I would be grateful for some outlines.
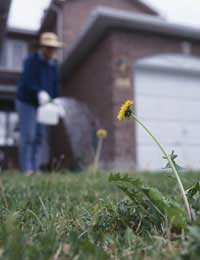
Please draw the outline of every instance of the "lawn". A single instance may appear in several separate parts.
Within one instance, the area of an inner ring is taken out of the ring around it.
[[[0,257],[4,260],[15,260],[32,259],[36,260],[91,259],[165,259],[200,259],[200,233],[198,224],[183,231],[174,229],[166,220],[159,226],[150,220],[151,212],[147,212],[148,218],[144,214],[138,221],[136,209],[128,197],[116,187],[115,183],[109,182],[109,174],[103,172],[94,176],[90,173],[85,172],[78,174],[67,173],[63,174],[43,174],[39,176],[27,177],[12,173],[3,174],[1,178],[0,217]],[[166,173],[144,173],[140,174],[130,173],[133,178],[140,177],[146,185],[158,188],[164,195],[173,197],[183,205],[176,183],[172,177]],[[186,188],[196,183],[199,179],[200,173],[182,173],[183,182]]]

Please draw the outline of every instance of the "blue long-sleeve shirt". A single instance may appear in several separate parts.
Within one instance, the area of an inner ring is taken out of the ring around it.
[[[36,53],[31,55],[25,60],[24,65],[23,71],[20,79],[18,83],[17,94],[17,98],[21,101],[37,107],[38,105],[38,91],[45,90],[49,94],[51,98],[55,98],[59,96],[59,80],[58,65],[55,63],[46,61],[39,53]]]

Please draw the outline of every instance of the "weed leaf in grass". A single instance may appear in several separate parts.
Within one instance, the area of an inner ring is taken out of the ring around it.
[[[108,181],[114,182],[118,188],[122,190],[134,203],[140,205],[140,209],[151,210],[152,217],[156,221],[155,215],[158,214],[161,216],[159,217],[163,219],[166,217],[172,226],[176,228],[185,228],[187,225],[187,219],[184,208],[181,207],[178,203],[171,199],[165,197],[161,192],[154,188],[149,187],[144,185],[140,179],[134,179],[127,175],[111,174]],[[154,210],[151,209],[153,204]]]
[[[181,259],[186,260],[195,260],[200,259],[200,228],[198,225],[194,225],[188,228],[189,231],[188,236],[188,238],[186,242],[185,240],[184,247],[184,248],[182,252],[181,253]]]
[[[154,188],[144,187],[146,188],[143,188],[144,193],[147,195],[150,200],[160,211],[164,213],[169,220],[172,226],[176,227],[177,228],[185,228],[187,225],[187,219],[184,208],[183,208],[175,201],[171,199],[164,197],[161,192]]]
[[[70,237],[71,247],[73,248],[74,256],[73,260],[74,259],[78,256],[80,257],[77,259],[94,259],[98,260],[105,259],[105,260],[109,259],[109,258],[106,252],[100,247],[87,238],[76,239],[79,237],[78,233],[75,231],[74,231],[70,233]]]
[[[189,199],[191,199],[195,197],[195,196],[200,194],[200,182],[197,182],[196,184],[187,190],[187,195]]]
[[[187,190],[187,196],[191,206],[193,210],[193,215],[195,215],[195,219],[196,218],[200,216],[200,182],[197,182],[196,184]]]
[[[177,153],[176,155],[173,149],[170,155],[169,155],[171,159],[171,160],[173,163],[177,171],[181,171],[183,170],[183,166],[182,168],[181,166],[177,164],[175,160],[178,156]],[[170,163],[168,161],[164,168],[162,169],[170,169],[172,168]],[[166,156],[163,156],[163,159],[168,160]]]

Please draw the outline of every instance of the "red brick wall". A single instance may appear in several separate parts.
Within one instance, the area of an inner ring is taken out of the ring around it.
[[[147,33],[136,32],[132,33],[117,31],[113,31],[102,41],[96,47],[79,67],[72,73],[70,81],[64,83],[64,94],[68,96],[72,96],[88,105],[90,109],[99,119],[103,127],[107,128],[109,132],[109,138],[105,141],[103,159],[108,163],[113,162],[116,167],[126,169],[132,166],[133,167],[136,160],[136,153],[135,126],[132,121],[120,122],[116,120],[116,116],[122,103],[127,99],[134,99],[134,82],[133,77],[134,73],[133,69],[138,60],[142,58],[161,54],[182,53],[182,46],[183,40],[176,38],[166,37],[158,35],[154,35]],[[125,88],[120,88],[116,86],[115,81],[120,76],[116,65],[120,57],[126,58],[128,67],[126,76],[131,82],[130,86]],[[197,54],[197,43],[193,43],[192,51]]]
[[[143,4],[138,4],[137,1],[131,0],[70,0],[65,2],[65,4],[63,8],[64,16],[64,37],[66,45],[69,46],[73,41],[76,37],[77,35],[85,24],[85,23],[92,11],[94,11],[97,7],[101,6],[114,8],[122,10],[132,11],[134,12],[154,15],[153,11],[149,10],[142,5]]]
[[[103,154],[103,158],[106,159],[106,157],[113,158],[114,149],[113,145],[114,128],[112,116],[113,116],[112,88],[111,59],[111,42],[108,37],[107,39],[102,41],[94,50],[86,60],[78,67],[70,80],[64,84],[63,94],[69,97],[73,97],[79,101],[87,104],[90,110],[95,117],[99,122],[100,126],[106,128],[109,133],[109,138],[106,139],[105,142]]]

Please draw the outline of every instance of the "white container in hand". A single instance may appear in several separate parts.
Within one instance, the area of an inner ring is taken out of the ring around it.
[[[42,124],[51,125],[57,125],[59,122],[59,110],[57,105],[51,102],[52,103],[48,103],[39,107],[37,113],[37,121]]]

